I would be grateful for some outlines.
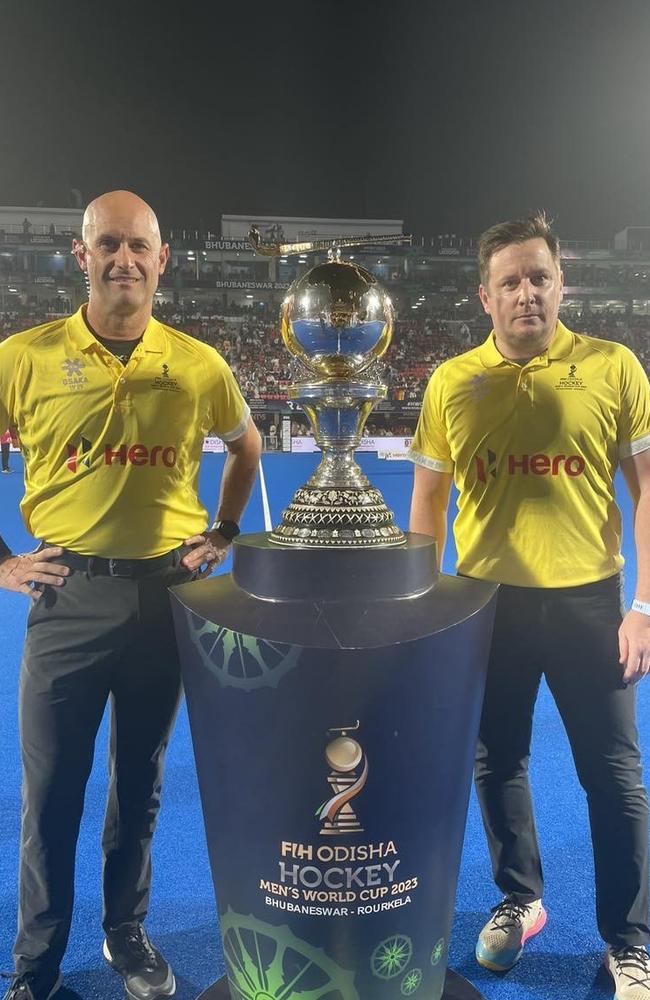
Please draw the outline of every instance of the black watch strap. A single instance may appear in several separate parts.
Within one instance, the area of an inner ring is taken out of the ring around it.
[[[229,542],[233,540],[236,536],[240,534],[240,528],[236,521],[223,519],[215,522],[211,530],[214,530],[218,532]]]

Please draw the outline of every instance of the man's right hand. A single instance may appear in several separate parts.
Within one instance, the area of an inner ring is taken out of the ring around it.
[[[33,552],[17,555],[9,555],[0,560],[0,588],[28,595],[33,601],[37,601],[42,594],[42,585],[63,586],[70,571],[68,567],[49,561],[62,554],[63,549],[59,547],[47,547]],[[33,587],[34,583],[41,586]]]

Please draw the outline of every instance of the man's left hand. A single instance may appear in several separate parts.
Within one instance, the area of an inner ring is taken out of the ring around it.
[[[181,559],[181,565],[192,572],[199,571],[198,578],[209,576],[216,567],[227,559],[231,543],[224,538],[219,531],[208,530],[202,534],[193,536],[185,540],[184,544],[193,548]]]
[[[625,683],[635,684],[650,671],[650,617],[639,612],[630,610],[625,616],[618,632],[619,642],[620,662],[624,668],[622,679]]]

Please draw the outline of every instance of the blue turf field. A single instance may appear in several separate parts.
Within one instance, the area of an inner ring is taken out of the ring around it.
[[[472,960],[475,937],[497,895],[490,881],[488,860],[476,806],[472,797],[458,895],[450,964],[477,985],[487,1000],[598,1000],[612,995],[608,978],[600,969],[601,948],[593,917],[592,864],[583,793],[577,783],[563,730],[551,699],[543,687],[536,716],[532,776],[547,881],[546,904],[550,913],[547,929],[527,946],[524,960],[504,978],[479,969]],[[186,713],[182,710],[169,754],[162,813],[154,851],[154,892],[148,926],[155,940],[174,964],[179,984],[177,1000],[191,1000],[223,972]],[[72,935],[64,967],[67,988],[60,993],[61,1000],[117,1000],[123,996],[120,982],[101,960],[100,854],[99,843],[105,796],[106,726],[98,739],[95,764],[89,784],[78,854],[77,895]],[[10,954],[15,922],[17,848],[20,810],[16,714],[17,677],[27,600],[0,591],[0,615],[3,658],[0,681],[0,968],[11,968]],[[272,520],[277,523],[282,508],[315,467],[317,455],[265,455],[263,461]],[[369,454],[359,457],[365,472],[382,491],[402,527],[406,527],[411,486],[411,466],[405,462],[384,462]],[[1,533],[16,552],[34,545],[22,528],[16,508],[22,489],[21,458],[12,454],[13,476],[0,476]],[[223,456],[207,455],[202,468],[201,495],[209,510],[214,508]],[[245,531],[264,530],[259,481],[242,524]],[[640,728],[645,751],[650,744],[649,681],[640,690]],[[630,547],[630,504],[621,496],[626,525],[627,595],[630,600],[635,564]],[[448,544],[444,569],[453,570],[453,547]]]

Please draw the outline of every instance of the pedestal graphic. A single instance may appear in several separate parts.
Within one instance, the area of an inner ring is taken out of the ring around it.
[[[471,1000],[480,994],[445,968],[495,599],[494,586],[437,574],[435,543],[425,536],[403,535],[377,492],[366,480],[352,457],[372,400],[382,395],[376,367],[366,392],[360,379],[390,342],[392,309],[371,275],[337,271],[350,265],[331,259],[328,273],[308,274],[284,302],[283,335],[290,348],[295,337],[308,352],[309,387],[298,383],[294,395],[312,399],[306,408],[324,452],[320,467],[272,534],[240,536],[234,543],[233,574],[174,588],[172,597],[228,978],[204,993],[205,1000],[354,1000]]]

